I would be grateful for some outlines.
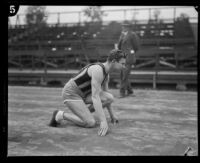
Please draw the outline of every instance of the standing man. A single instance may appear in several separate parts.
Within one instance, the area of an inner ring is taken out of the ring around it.
[[[113,49],[109,54],[106,62],[102,63],[98,63],[90,64],[85,67],[74,77],[69,80],[65,85],[62,91],[62,95],[64,103],[67,107],[71,110],[72,114],[61,110],[55,110],[49,125],[55,127],[63,120],[71,121],[78,126],[87,128],[91,128],[97,126],[95,125],[100,125],[99,132],[98,130],[98,135],[105,136],[108,130],[108,124],[104,112],[103,107],[107,108],[112,123],[117,123],[118,121],[116,116],[111,106],[111,105],[114,100],[114,98],[112,94],[108,92],[108,88],[109,74],[113,71],[122,69],[125,65],[125,54],[120,50]],[[87,104],[91,105],[88,108]]]
[[[124,22],[122,25],[122,31],[118,44],[118,49],[124,51],[122,52],[126,53],[126,67],[121,70],[120,75],[121,82],[120,85],[120,97],[125,97],[126,93],[126,90],[128,95],[133,94],[133,91],[131,85],[129,81],[129,77],[132,66],[133,65],[136,63],[136,52],[138,51],[139,47],[139,38],[136,34],[136,33],[131,31],[131,25],[128,21],[124,21]]]

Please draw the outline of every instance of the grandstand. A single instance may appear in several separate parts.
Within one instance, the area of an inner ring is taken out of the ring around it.
[[[121,22],[117,21],[112,21],[105,23],[87,23],[86,25],[78,23],[60,24],[57,23],[38,26],[32,26],[31,28],[25,25],[10,26],[8,30],[8,71],[9,83],[15,83],[20,81],[26,83],[36,83],[58,81],[63,84],[81,67],[92,62],[104,62],[109,51],[114,48],[114,44],[118,42],[121,30]],[[134,83],[150,83],[155,89],[157,84],[176,84],[180,83],[197,85],[197,23],[191,23],[189,18],[183,19],[174,19],[173,17],[171,21],[164,21],[156,22],[152,19],[150,19],[145,22],[139,20],[136,22],[132,22],[132,29],[139,35],[141,42],[141,46],[139,51],[137,54],[137,62],[131,74],[131,81]],[[111,82],[115,83],[119,83],[119,76],[117,72],[111,76]]]

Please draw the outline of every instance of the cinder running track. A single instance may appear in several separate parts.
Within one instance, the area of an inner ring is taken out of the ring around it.
[[[53,128],[48,126],[52,113],[56,109],[65,109],[70,112],[62,103],[61,92],[61,88],[31,87],[8,86],[8,156],[47,156],[51,155],[55,156],[84,155],[168,155],[183,155],[184,151],[190,146],[197,152],[198,147],[197,128],[197,92],[162,91],[155,90],[135,89],[135,97],[129,97],[122,99],[116,99],[113,106],[119,119],[119,125],[112,125],[108,118],[110,130],[107,136],[101,137],[97,135],[98,127],[88,129],[78,127],[66,121],[58,128]],[[111,90],[114,96],[118,97],[118,90]],[[109,116],[106,111],[107,118]]]

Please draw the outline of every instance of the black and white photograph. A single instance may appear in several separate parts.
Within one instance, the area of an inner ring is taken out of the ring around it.
[[[18,5],[10,4],[8,20],[8,91],[7,120],[7,157],[20,156],[198,156],[198,58],[197,54],[198,48],[198,6],[186,5],[163,6],[156,5],[152,6],[144,5],[108,5]]]

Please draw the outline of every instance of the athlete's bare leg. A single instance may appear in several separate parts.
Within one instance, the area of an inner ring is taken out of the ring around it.
[[[85,103],[81,100],[77,101],[66,101],[65,104],[70,109],[74,115],[73,115],[69,113],[64,112],[63,117],[64,120],[67,120],[72,122],[79,126],[84,127],[95,127],[96,123],[94,118],[93,116],[88,109]]]
[[[116,115],[115,115],[111,106],[112,102],[113,104],[114,98],[112,94],[108,92],[103,91],[101,92],[100,93],[100,98],[102,103],[102,107],[105,108],[107,108],[109,114],[112,122],[115,123],[119,122],[118,121]],[[92,102],[91,96],[88,96],[85,101],[88,104],[90,104],[89,108],[92,112],[92,114],[97,122],[98,122],[98,116],[97,116],[93,105]]]

